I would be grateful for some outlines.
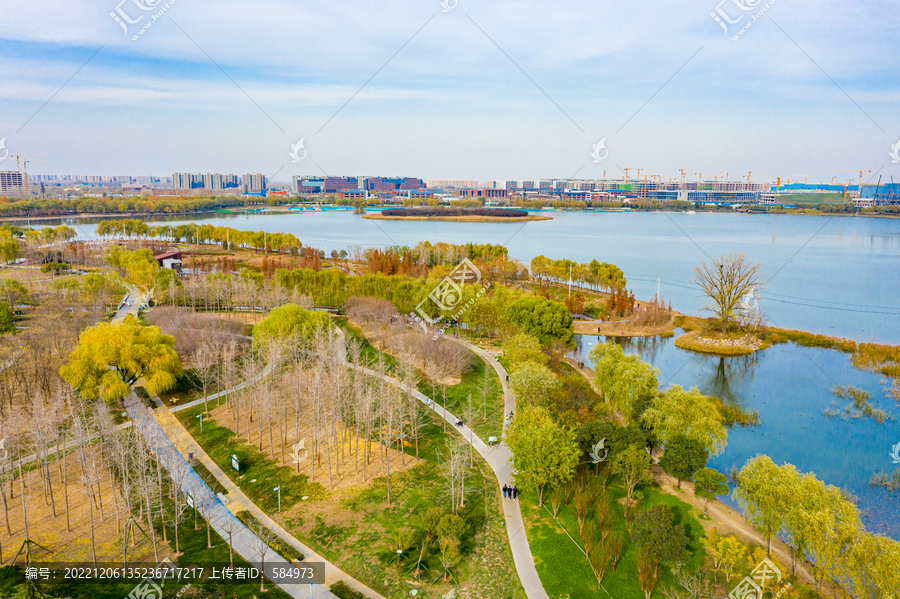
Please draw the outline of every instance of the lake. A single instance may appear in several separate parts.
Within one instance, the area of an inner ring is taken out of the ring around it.
[[[676,384],[687,388],[696,386],[704,394],[720,397],[725,401],[759,413],[760,425],[751,427],[735,426],[728,431],[728,445],[721,454],[710,459],[709,466],[727,474],[735,465],[739,470],[747,460],[759,454],[767,454],[777,465],[788,461],[803,472],[814,472],[820,480],[847,490],[856,497],[867,529],[900,540],[900,492],[891,493],[882,487],[869,487],[871,474],[892,471],[898,467],[888,455],[892,446],[900,441],[900,424],[895,420],[880,424],[869,418],[856,419],[824,416],[826,407],[838,411],[852,401],[838,398],[831,392],[835,385],[852,385],[870,392],[872,406],[900,418],[900,402],[883,394],[890,384],[879,375],[851,367],[848,355],[832,350],[800,347],[792,343],[775,345],[750,356],[720,357],[683,350],[674,345],[674,338],[647,338],[620,338],[616,341],[628,354],[639,354],[642,360],[659,369],[661,389]],[[590,349],[606,338],[578,334],[575,355],[587,365]],[[724,502],[736,508],[736,502],[727,497]]]
[[[207,223],[239,229],[291,232],[307,245],[329,250],[359,246],[414,245],[419,241],[500,244],[508,247],[510,256],[527,263],[536,255],[587,262],[594,258],[621,266],[637,298],[651,298],[658,288],[680,313],[701,314],[704,301],[690,280],[693,266],[722,253],[739,252],[760,263],[765,285],[759,306],[773,325],[869,341],[900,344],[900,277],[900,220],[839,216],[777,215],[592,211],[552,213],[553,220],[523,223],[470,223],[431,221],[373,221],[343,210],[286,214],[204,215],[193,218],[145,219],[152,223]],[[887,453],[900,439],[898,421],[880,424],[868,419],[825,418],[823,410],[847,405],[830,392],[835,385],[854,385],[870,392],[874,406],[900,417],[900,402],[886,398],[880,376],[852,368],[845,353],[786,344],[774,346],[750,357],[721,358],[680,350],[671,339],[656,338],[621,340],[628,352],[635,352],[661,371],[660,383],[699,387],[701,391],[759,411],[761,426],[731,429],[726,450],[711,460],[711,466],[725,472],[762,452],[778,463],[789,462],[857,495],[867,528],[900,539],[900,495],[867,486],[871,474],[895,469]],[[73,223],[81,236],[93,237],[97,220]],[[579,350],[585,360],[597,337],[579,336]]]
[[[900,344],[900,276],[900,219],[834,216],[585,211],[552,213],[553,220],[522,223],[474,223],[431,221],[372,221],[348,211],[311,211],[286,214],[257,213],[249,215],[207,214],[195,218],[145,219],[152,223],[180,224],[186,222],[208,223],[242,229],[292,233],[306,245],[339,250],[354,244],[370,247],[389,245],[415,245],[418,241],[503,244],[509,248],[509,255],[528,264],[536,254],[585,262],[595,259],[615,263],[625,272],[629,286],[638,298],[652,298],[658,288],[680,313],[701,314],[705,303],[691,279],[693,266],[723,253],[738,252],[761,264],[762,279],[767,282],[761,292],[760,308],[772,325],[867,341]],[[79,234],[92,237],[97,221],[78,221]]]

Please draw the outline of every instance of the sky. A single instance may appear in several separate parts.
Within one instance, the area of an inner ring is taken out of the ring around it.
[[[547,1],[395,0],[391,2],[130,0],[3,0],[0,31],[0,158],[5,152],[41,155],[28,169],[33,174],[170,175],[174,172],[262,173],[279,182],[297,175],[359,175],[484,180],[622,177],[622,169],[670,178],[724,177],[768,181],[776,178],[857,183],[859,172],[830,172],[864,168],[864,180],[899,180],[900,133],[900,13],[893,2],[856,1],[719,0]],[[295,163],[288,153],[302,138],[304,160]],[[0,169],[16,168],[8,158]]]

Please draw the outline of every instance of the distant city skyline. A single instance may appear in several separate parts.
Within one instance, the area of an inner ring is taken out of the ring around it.
[[[900,164],[889,154],[900,139],[900,42],[897,38],[898,14],[893,5],[871,2],[774,3],[756,22],[729,3],[695,0],[638,11],[626,3],[459,2],[454,10],[444,13],[436,0],[385,4],[359,2],[294,4],[283,0],[262,0],[251,5],[230,0],[211,6],[176,2],[153,24],[133,3],[6,0],[0,30],[0,134],[5,152],[36,155],[28,173],[90,173],[259,172],[274,182],[337,173],[412,173],[424,179],[476,180],[551,178],[616,179],[626,167],[674,179],[682,168],[707,173],[753,171],[751,179],[858,180],[852,173],[829,172],[833,169],[865,169],[873,180],[900,180]],[[721,9],[740,22],[726,26],[712,18]],[[118,8],[138,23],[133,26],[110,17]],[[303,155],[290,156],[291,149],[302,139]],[[7,157],[0,170],[15,169],[15,160]],[[590,154],[603,139],[603,153]]]

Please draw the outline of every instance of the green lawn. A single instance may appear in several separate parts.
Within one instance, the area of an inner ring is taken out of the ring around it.
[[[501,437],[504,408],[504,398],[499,378],[494,369],[473,352],[469,352],[472,358],[470,370],[463,375],[461,383],[447,388],[446,403],[440,387],[435,387],[436,402],[443,404],[452,413],[462,418],[468,406],[468,397],[471,392],[473,410],[477,413],[472,427],[476,435],[486,442],[490,436]],[[419,384],[419,390],[428,397],[432,397],[432,386],[426,381]],[[485,369],[487,370],[490,380],[486,403],[483,399],[483,386]]]
[[[521,492],[519,499],[525,520],[529,543],[541,581],[551,599],[566,598],[645,599],[636,574],[635,547],[629,540],[615,571],[608,571],[603,581],[604,592],[600,588],[582,549],[577,519],[572,503],[561,509],[555,521],[552,516],[549,503],[545,503],[546,507],[538,508],[536,492]],[[688,547],[693,557],[688,566],[701,566],[705,554],[701,542],[704,535],[702,526],[689,512],[690,506],[670,495],[665,494],[655,487],[643,489],[643,498],[638,509],[643,509],[659,503],[665,503],[673,509],[680,523],[685,525],[690,542]],[[615,526],[625,533],[624,506],[617,501],[626,494],[620,484],[613,484],[607,492],[614,500]],[[660,598],[662,589],[673,584],[672,574],[663,566],[664,572],[652,596]]]

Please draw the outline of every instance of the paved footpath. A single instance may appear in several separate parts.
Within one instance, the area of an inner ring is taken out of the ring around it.
[[[160,408],[153,414],[165,434],[182,456],[193,452],[195,458],[201,462],[227,491],[226,497],[228,501],[227,510],[233,514],[247,509],[262,523],[287,543],[303,554],[305,562],[321,562],[325,564],[325,586],[328,587],[335,582],[339,581],[373,599],[384,599],[384,597],[340,569],[293,536],[253,503],[249,498],[213,460],[203,449],[177,418],[164,406],[159,398],[154,396],[154,400]],[[319,597],[333,597],[330,592]]]
[[[528,599],[549,599],[537,573],[525,530],[520,507],[518,501],[500,498],[502,504],[508,536],[517,572]],[[465,425],[455,426],[457,417],[435,401],[433,410],[457,429],[465,440],[470,443],[488,463],[494,472],[500,486],[513,484],[513,470],[512,453],[504,441],[495,447],[489,446]],[[504,393],[504,401],[505,413],[516,412],[516,399],[506,383],[507,372],[496,359],[483,349],[465,341],[450,337],[446,337],[463,345],[490,363],[499,376]],[[430,407],[429,398],[416,389],[409,388],[396,379],[384,376],[385,381],[402,389]],[[355,366],[347,361],[345,356],[341,356],[343,362],[349,366],[375,377],[381,376],[378,372],[362,367]],[[338,334],[343,342],[343,331]],[[502,437],[506,437],[506,426]]]
[[[549,599],[537,573],[525,530],[520,507],[517,500],[503,500],[501,496],[509,541],[517,571],[524,589],[529,599]],[[505,424],[502,434],[504,441],[496,448],[487,448],[492,452],[487,456],[475,445],[491,466],[497,477],[499,485],[512,484],[513,456],[505,442],[508,425]],[[472,350],[492,366],[499,377],[504,394],[504,413],[517,412],[515,395],[507,385],[507,371],[496,358],[480,347],[458,338],[446,337]]]
[[[228,535],[223,526],[226,522],[237,522],[238,526],[231,536],[233,550],[248,562],[260,568],[259,538],[238,520],[213,493],[211,489],[189,465],[157,420],[157,415],[143,404],[133,391],[125,400],[125,405],[136,427],[155,454],[163,467],[179,481],[182,491],[190,494],[197,509],[223,539],[228,539]],[[302,585],[270,575],[270,579],[290,596],[300,598],[337,599],[328,589],[318,584]],[[266,571],[271,573],[273,568],[293,569],[291,565],[273,550],[265,556]],[[173,415],[165,409],[158,414],[167,415],[180,425]]]

